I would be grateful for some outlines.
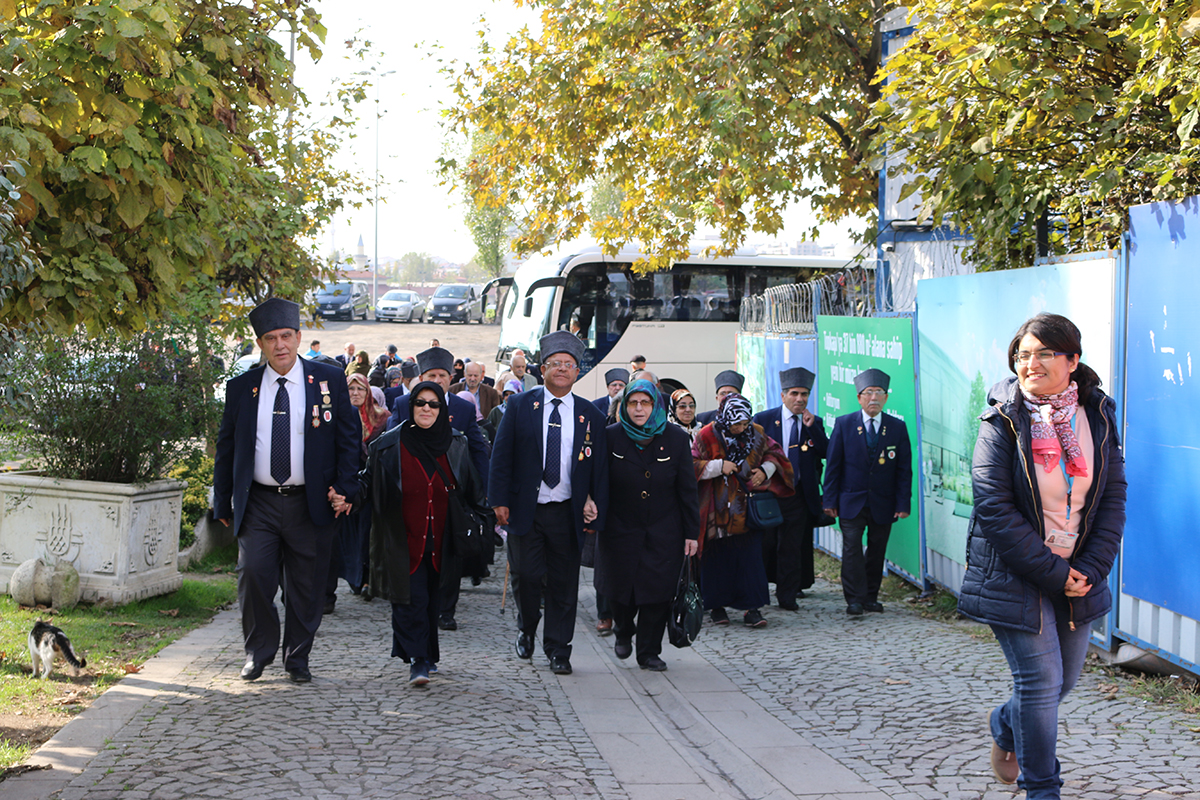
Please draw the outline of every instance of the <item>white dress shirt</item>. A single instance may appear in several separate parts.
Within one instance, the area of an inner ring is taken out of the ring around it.
[[[286,378],[289,403],[291,474],[285,485],[304,485],[304,426],[311,418],[311,409],[305,409],[306,395],[304,384],[304,372],[301,359],[297,358],[291,370],[284,376],[279,375],[269,364],[265,367],[259,392],[253,481],[270,486],[281,485],[271,475],[271,452],[273,411],[277,392],[280,388],[276,380],[280,377]]]
[[[562,502],[571,499],[571,461],[574,450],[574,393],[569,393],[559,399],[563,402],[558,406],[561,422],[560,479],[558,485],[552,489],[543,481],[539,482],[538,503]],[[543,392],[542,406],[543,438],[542,442],[543,468],[545,464],[546,446],[551,414],[554,407],[554,397],[548,390]]]
[[[869,423],[870,419],[875,421],[875,433],[878,434],[882,432],[882,419],[881,421],[882,411],[880,414],[872,417],[864,409],[861,413],[864,435],[870,431]]]

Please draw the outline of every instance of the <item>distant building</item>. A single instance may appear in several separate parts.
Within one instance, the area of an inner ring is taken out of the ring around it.
[[[364,241],[361,235],[358,239],[356,251],[353,258],[358,270],[367,270],[370,260],[365,251]]]

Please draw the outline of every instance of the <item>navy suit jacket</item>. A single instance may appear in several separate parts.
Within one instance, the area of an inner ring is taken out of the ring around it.
[[[885,413],[881,414],[881,429],[876,449],[869,453],[861,410],[837,418],[829,440],[823,500],[824,508],[835,509],[839,518],[854,518],[868,507],[874,520],[882,524],[890,523],[897,512],[910,513],[912,485],[911,446],[905,424],[897,418]]]
[[[607,418],[612,398],[606,394],[606,395],[593,401],[593,405]]]
[[[471,461],[480,477],[484,496],[488,491],[489,455],[489,447],[486,439],[476,420],[476,409],[473,403],[453,395],[447,395],[451,427],[463,433],[466,437]],[[386,429],[391,430],[409,418],[409,405],[407,401],[408,394],[394,400],[394,408]]]
[[[309,511],[315,525],[332,525],[335,518],[326,494],[331,486],[351,502],[356,492],[362,433],[360,416],[350,402],[345,373],[336,368],[301,358],[304,373],[305,407],[290,411],[304,415],[304,477]],[[227,382],[225,407],[217,441],[214,475],[214,516],[218,519],[233,519],[233,534],[238,534],[245,513],[253,477],[257,433],[258,397],[265,365],[259,365]],[[330,404],[322,403],[321,382],[328,385]],[[312,409],[318,407],[317,427],[312,426]],[[323,420],[326,409],[331,413],[330,421]]]
[[[489,501],[493,507],[505,506],[509,509],[509,533],[520,536],[531,530],[544,468],[543,441],[543,405],[548,399],[546,389],[539,387],[510,397],[495,438],[489,483]],[[598,516],[589,527],[597,531],[604,530],[608,501],[606,418],[593,404],[576,395],[574,399],[574,431],[571,476],[572,501],[577,536],[581,547],[584,540],[583,507],[589,494],[597,506]]]
[[[801,424],[800,437],[801,445],[809,445],[798,453],[800,470],[794,475],[797,494],[803,496],[810,513],[818,517],[822,514],[821,491],[822,463],[826,456],[828,440],[820,417],[815,417],[811,426]],[[756,414],[752,422],[761,426],[766,434],[780,444],[781,449],[790,456],[788,442],[791,430],[784,430],[782,423],[782,405]]]

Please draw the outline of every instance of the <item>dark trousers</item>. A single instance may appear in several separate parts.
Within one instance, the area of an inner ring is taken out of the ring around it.
[[[885,525],[875,521],[868,510],[864,509],[857,517],[839,519],[843,539],[841,572],[843,592],[847,605],[877,602],[885,560],[887,546],[894,519],[888,518]],[[863,541],[864,529],[866,533],[866,550],[864,558]]]
[[[437,621],[440,607],[439,595],[440,575],[432,566],[432,557],[427,552],[416,570],[410,576],[410,602],[406,604],[392,603],[393,657],[403,658],[406,662],[423,659],[436,664],[440,658]]]
[[[671,602],[666,602],[633,606],[612,602],[615,637],[620,641],[636,640],[636,654],[639,665],[651,657],[662,653],[662,641],[670,612]]]
[[[440,597],[439,607],[441,616],[450,619],[454,618],[459,597],[462,573],[462,560],[451,553],[447,552],[443,554],[442,563]]]
[[[614,604],[609,601],[607,596],[597,590],[596,595],[596,602],[597,618],[600,620],[610,620],[614,619]]]
[[[792,605],[799,591],[809,588],[814,584],[813,545],[813,517],[802,494],[778,499],[783,515],[783,525],[765,532],[763,540],[764,563],[769,581],[776,583],[776,598],[781,605]]]
[[[522,632],[534,637],[542,617],[540,607],[545,584],[545,624],[543,632],[543,650],[548,657],[570,657],[577,609],[580,557],[571,502],[537,504],[532,529],[524,535],[510,535],[507,540],[513,592],[517,607],[517,624]]]
[[[274,599],[280,587],[284,586],[285,625],[283,633],[284,665],[286,669],[307,668],[309,652],[321,620],[334,526],[319,526],[312,522],[304,493],[284,497],[270,491],[252,488],[238,539],[238,590],[246,655],[260,664],[272,663],[280,644],[280,622]]]

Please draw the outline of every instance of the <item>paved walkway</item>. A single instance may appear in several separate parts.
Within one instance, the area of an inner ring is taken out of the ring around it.
[[[278,661],[254,684],[237,678],[243,659],[237,613],[229,611],[170,647],[100,698],[30,759],[55,767],[0,782],[2,800],[144,798],[602,798],[606,800],[705,800],[709,798],[800,798],[818,800],[1009,800],[1019,793],[992,781],[983,712],[1007,692],[1007,671],[996,643],[973,638],[960,627],[923,619],[900,603],[858,622],[846,618],[838,590],[821,582],[796,615],[770,608],[767,629],[707,626],[693,649],[664,652],[670,671],[654,675],[611,656],[613,639],[592,634],[592,592],[584,589],[571,676],[554,677],[539,653],[530,664],[515,658],[513,613],[499,614],[501,581],[494,577],[475,589],[464,585],[457,632],[442,634],[443,669],[425,689],[408,688],[406,666],[390,657],[389,606],[346,595],[323,624],[313,654],[314,683],[302,687],[288,683]],[[1065,706],[1060,753],[1068,783],[1064,798],[1200,798],[1200,738],[1196,718],[1099,691],[1097,678],[1086,675]]]

